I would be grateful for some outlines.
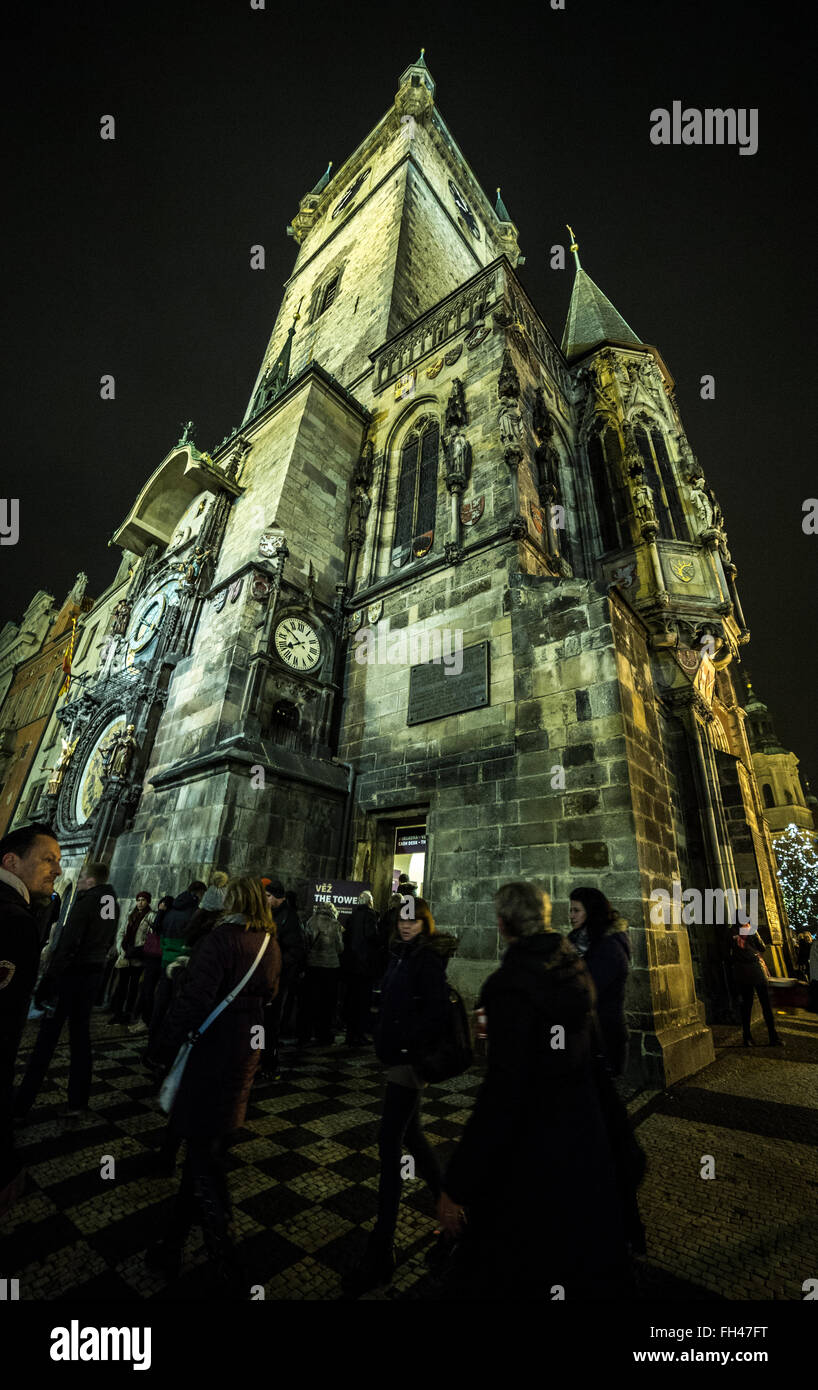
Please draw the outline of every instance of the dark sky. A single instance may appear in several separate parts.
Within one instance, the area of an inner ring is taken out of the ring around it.
[[[813,150],[815,76],[808,64],[809,7],[805,4],[693,3],[676,0],[566,0],[565,11],[491,3],[319,4],[179,3],[95,4],[27,7],[16,22],[5,85],[10,104],[4,228],[7,311],[2,495],[20,497],[21,541],[0,549],[0,622],[19,617],[32,593],[43,586],[61,599],[82,567],[98,594],[115,572],[118,553],[105,548],[141,486],[179,436],[179,422],[193,418],[199,449],[212,449],[241,418],[296,250],[284,228],[331,158],[337,168],[391,105],[399,75],[424,44],[442,115],[488,193],[500,182],[527,260],[520,277],[559,342],[573,274],[549,269],[549,247],[566,240],[565,221],[578,232],[583,265],[644,341],[657,344],[675,378],[687,434],[723,506],[752,640],[745,661],[784,738],[818,788],[818,735],[811,715],[818,652],[815,599],[818,540],[801,532],[802,501],[818,493],[814,446]],[[695,107],[758,107],[759,150],[751,157],[729,147],[655,147],[649,141],[650,111],[678,100]],[[100,115],[116,116],[116,142],[99,140]],[[249,270],[249,247],[266,246],[267,271]],[[116,376],[116,401],[99,400],[99,377]],[[702,374],[715,375],[716,400],[699,399]]]

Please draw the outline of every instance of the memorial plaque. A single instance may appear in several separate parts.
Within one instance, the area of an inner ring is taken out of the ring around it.
[[[434,720],[489,704],[489,643],[485,641],[462,650],[462,669],[458,675],[453,672],[451,661],[447,667],[442,660],[411,667],[410,674],[407,726]]]

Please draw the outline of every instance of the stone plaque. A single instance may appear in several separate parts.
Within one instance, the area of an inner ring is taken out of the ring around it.
[[[489,643],[485,641],[462,650],[462,670],[455,675],[452,649],[442,643],[442,659],[411,667],[410,674],[407,725],[418,724],[476,708],[489,705]]]

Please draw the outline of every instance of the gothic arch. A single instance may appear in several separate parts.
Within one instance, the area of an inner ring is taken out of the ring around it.
[[[657,511],[662,529],[662,534],[671,539],[688,540],[690,536],[679,494],[679,482],[668,448],[667,425],[640,405],[630,413],[630,419],[638,452],[643,462],[648,483],[652,487],[657,499]]]
[[[618,423],[613,415],[606,412],[598,415],[586,436],[584,449],[590,492],[595,501],[594,531],[599,553],[619,549],[627,538],[625,529],[619,524],[622,520],[622,479],[617,474],[623,455],[623,443]]]
[[[383,577],[404,566],[393,564],[393,551],[405,550],[415,536],[433,529],[438,542],[440,526],[439,495],[443,473],[441,466],[443,428],[441,403],[435,395],[418,398],[395,422],[386,441],[378,522],[376,577]],[[411,564],[413,559],[410,553],[404,564]]]

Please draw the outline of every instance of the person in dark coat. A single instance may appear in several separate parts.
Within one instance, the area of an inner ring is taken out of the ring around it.
[[[136,939],[143,934],[141,930],[151,910],[151,894],[142,890],[136,895],[135,904],[117,938],[119,958],[111,1009],[111,1024],[119,1026],[131,1024],[135,1010],[142,977],[142,943]]]
[[[771,1007],[767,982],[768,977],[764,962],[766,944],[757,931],[744,933],[740,928],[731,935],[731,958],[734,980],[740,995],[740,1008],[744,1047],[755,1045],[751,1033],[751,1019],[755,994],[758,996],[768,1034],[769,1046],[784,1046],[784,1042],[777,1033]]]
[[[24,1172],[13,1143],[13,1089],[16,1058],[29,1007],[30,996],[36,981],[40,956],[40,941],[37,918],[37,910],[49,900],[60,871],[60,847],[54,832],[47,824],[36,823],[14,830],[0,838],[0,1214],[7,1210],[20,1194],[24,1183]]]
[[[194,1043],[172,1107],[170,1121],[175,1136],[186,1139],[186,1155],[180,1186],[164,1240],[147,1252],[146,1261],[153,1268],[172,1276],[179,1272],[185,1240],[196,1215],[202,1226],[205,1244],[220,1285],[238,1293],[243,1291],[231,1233],[231,1211],[226,1172],[226,1157],[232,1136],[242,1127],[254,1075],[263,1051],[256,1045],[267,1002],[277,989],[282,963],[271,914],[260,880],[244,878],[230,881],[225,892],[224,915],[192,952],[182,992],[172,1003],[159,1039],[159,1054],[163,1064],[170,1067],[182,1043],[203,1023],[212,1010],[236,987],[253,964],[266,935],[267,948],[240,993]]]
[[[550,928],[551,904],[546,894],[533,883],[515,882],[502,886],[495,899],[500,934],[507,947],[500,968],[485,981],[479,1001],[487,1016],[487,1071],[459,1144],[445,1174],[437,1215],[448,1237],[460,1239],[459,1258],[445,1292],[446,1297],[486,1299],[554,1298],[554,1286],[562,1287],[566,1300],[623,1296],[629,1268],[622,1203],[595,1074],[594,986],[588,971],[564,936]]]
[[[417,1068],[425,1052],[438,1044],[448,1027],[447,961],[456,949],[455,937],[437,933],[428,902],[414,896],[414,918],[400,918],[381,992],[381,1008],[374,1038],[377,1057],[386,1067],[386,1090],[379,1134],[380,1173],[377,1218],[361,1262],[345,1281],[346,1292],[353,1298],[391,1279],[395,1266],[393,1242],[401,1197],[402,1177],[401,1171],[404,1148],[412,1155],[417,1170],[437,1199],[442,1188],[438,1162],[423,1133],[420,1118],[421,1093],[426,1084]]]
[[[262,1069],[268,1078],[279,1080],[279,1045],[282,1021],[290,992],[295,990],[306,969],[307,947],[298,914],[287,900],[286,891],[282,881],[274,876],[261,879],[272,913],[282,960],[281,978],[278,993],[267,1011],[265,1022],[265,1055]]]
[[[178,958],[188,953],[185,933],[207,888],[203,882],[196,880],[189,884],[187,890],[176,897],[171,908],[166,911],[162,924],[162,971],[155,990],[153,1010],[149,1027],[148,1047],[145,1057],[149,1064],[157,1064],[156,1049],[163,1024],[174,992],[172,967]]]
[[[160,897],[156,911],[148,920],[146,933],[142,948],[143,977],[136,1005],[137,1021],[131,1025],[129,1031],[133,1033],[145,1033],[150,1025],[154,1004],[155,992],[162,972],[161,943],[162,924],[166,912],[173,904],[173,894],[165,894]]]
[[[403,895],[394,892],[390,897],[387,909],[379,919],[377,933],[378,941],[373,972],[375,982],[381,981],[389,963],[390,944],[396,932],[401,909],[403,902]]]
[[[378,919],[373,907],[373,897],[369,891],[363,891],[344,926],[344,947],[341,959],[341,973],[345,984],[344,1017],[347,1045],[352,1047],[366,1045],[372,1004],[372,985],[378,945]]]
[[[571,928],[568,939],[582,957],[594,981],[597,994],[597,1011],[605,1054],[612,1077],[620,1077],[625,1070],[628,1052],[628,1031],[625,1019],[625,989],[630,968],[631,952],[627,923],[616,911],[601,892],[594,888],[578,887],[570,893],[569,913]]]
[[[318,1045],[331,1046],[335,1040],[334,1027],[343,940],[336,907],[330,902],[319,902],[306,927],[308,945],[307,966],[299,1013],[298,1040],[301,1045],[309,1045],[314,1035]]]
[[[108,865],[92,863],[86,866],[78,882],[73,905],[49,958],[45,972],[35,991],[35,1004],[54,1005],[41,1021],[38,1036],[14,1102],[15,1115],[22,1118],[27,1115],[40,1089],[66,1021],[69,1025],[70,1058],[66,1116],[75,1117],[88,1107],[92,1078],[93,1062],[90,1032],[90,1017],[109,950],[116,934],[119,910],[114,888],[108,880]]]

